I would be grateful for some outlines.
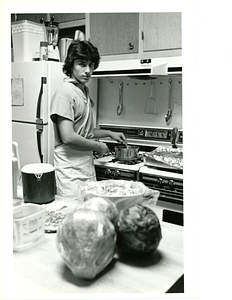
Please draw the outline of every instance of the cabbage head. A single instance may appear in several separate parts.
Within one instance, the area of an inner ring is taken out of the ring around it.
[[[140,255],[149,254],[153,252],[157,249],[162,238],[161,226],[158,218],[154,211],[149,208],[144,206],[140,204],[135,205],[120,211],[117,226],[117,241],[118,249],[126,253],[131,254]]]
[[[93,210],[84,208],[74,211],[66,216],[64,220],[61,223],[57,232],[56,243],[57,248],[61,256],[66,264],[75,276],[86,279],[92,279],[104,269],[112,260],[114,256],[116,248],[116,235],[115,228],[107,216],[100,212]]]

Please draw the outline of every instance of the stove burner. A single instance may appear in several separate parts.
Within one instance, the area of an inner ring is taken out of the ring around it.
[[[143,162],[143,158],[141,157],[137,157],[139,158],[136,158],[132,160],[119,160],[116,158],[112,159],[111,162],[119,164],[131,165],[135,165],[139,163]]]

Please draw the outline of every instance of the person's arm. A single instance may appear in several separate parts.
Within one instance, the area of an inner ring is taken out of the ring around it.
[[[120,143],[126,144],[126,139],[123,133],[119,132],[114,132],[114,131],[98,129],[94,129],[94,136],[95,138],[99,138],[110,137],[110,138],[115,140]]]
[[[87,139],[83,137],[75,132],[73,127],[73,123],[71,120],[58,116],[57,117],[57,123],[59,130],[61,138],[64,144],[68,145],[70,147],[80,151],[95,151],[101,156],[107,152],[108,148],[106,144],[99,142]]]

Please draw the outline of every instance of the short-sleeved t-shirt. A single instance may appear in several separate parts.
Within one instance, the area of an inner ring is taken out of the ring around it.
[[[86,138],[93,138],[93,113],[92,109],[93,103],[89,96],[89,92],[88,87],[84,87],[76,81],[66,81],[61,85],[53,96],[51,101],[50,112],[50,116],[54,126],[55,144],[55,148],[63,143],[59,131],[57,124],[57,115],[72,121],[74,125],[74,131]]]

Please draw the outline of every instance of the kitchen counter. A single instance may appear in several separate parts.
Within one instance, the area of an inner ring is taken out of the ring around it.
[[[106,293],[112,294],[132,293],[155,294],[166,293],[173,285],[184,274],[183,241],[183,227],[164,222],[161,219],[162,208],[157,205],[155,210],[160,220],[163,237],[157,250],[152,255],[140,260],[129,257],[116,254],[113,260],[104,271],[93,280],[85,280],[77,278],[73,275],[62,259],[56,247],[55,241],[56,237],[56,233],[46,233],[43,241],[39,244],[25,251],[13,253],[14,277],[14,292],[19,299],[20,294],[24,294],[24,299],[26,299],[25,294],[30,298],[34,294],[49,294],[50,296],[60,294],[94,294],[95,300],[99,294]],[[65,209],[71,210],[76,204],[75,200],[65,199],[57,196],[55,201],[47,205],[49,209],[57,209],[65,205],[69,207]]]

